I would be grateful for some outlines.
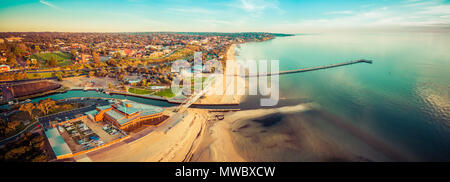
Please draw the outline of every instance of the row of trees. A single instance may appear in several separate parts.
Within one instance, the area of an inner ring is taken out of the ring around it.
[[[16,131],[21,124],[21,122],[16,120],[14,121],[6,122],[0,119],[0,136],[1,138],[5,138],[5,137],[10,135],[12,133]]]
[[[48,115],[53,108],[57,105],[57,102],[54,100],[50,98],[48,98],[43,100],[42,100],[37,103],[36,104],[31,102],[20,105],[19,110],[24,112],[28,113],[28,114],[32,121],[33,120],[35,115],[33,111],[36,109],[40,111],[42,116]]]
[[[57,107],[57,102],[49,98],[48,99],[42,100],[36,104],[32,103],[26,103],[19,106],[19,111],[22,111],[22,113],[17,113],[10,116],[9,119],[12,121],[1,121],[0,119],[0,138],[3,138],[11,135],[18,132],[19,129],[23,128],[23,124],[26,120],[31,121],[35,120],[35,116],[44,116],[49,114],[55,109],[60,107],[58,105]],[[35,112],[35,110],[37,110],[40,112]]]

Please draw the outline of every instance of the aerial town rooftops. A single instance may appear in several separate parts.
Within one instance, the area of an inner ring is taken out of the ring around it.
[[[164,111],[164,108],[156,106],[148,105],[135,102],[127,101],[121,101],[120,103],[116,103],[108,106],[97,107],[98,114],[104,113],[104,115],[108,120],[116,123],[122,126],[126,125],[130,122],[136,121],[142,118],[149,117],[160,114]]]

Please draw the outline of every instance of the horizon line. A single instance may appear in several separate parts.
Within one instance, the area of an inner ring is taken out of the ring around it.
[[[112,32],[104,31],[0,31],[0,33],[263,33],[282,34],[299,34],[297,33],[286,33],[276,32],[258,31],[238,31],[232,32],[234,31],[229,32],[211,31],[110,31]]]

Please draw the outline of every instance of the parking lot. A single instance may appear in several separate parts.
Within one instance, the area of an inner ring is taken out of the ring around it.
[[[62,125],[58,126],[58,130],[60,131],[61,135],[74,153],[98,147],[122,137],[123,135],[122,133],[118,132],[116,128],[108,124],[102,122],[96,123],[89,119],[85,118],[80,120],[68,122]]]
[[[51,115],[38,118],[38,121],[42,124],[44,128],[50,128],[52,124],[54,124],[77,118],[78,117],[82,116],[85,112],[93,110],[98,106],[106,105],[110,103],[106,100],[102,99],[70,99],[62,102],[69,103],[81,103],[88,106],[68,111],[66,111]]]
[[[95,122],[88,118],[81,120],[90,128],[106,143],[108,143],[124,136],[121,132],[119,132],[117,128],[108,123],[104,122]]]

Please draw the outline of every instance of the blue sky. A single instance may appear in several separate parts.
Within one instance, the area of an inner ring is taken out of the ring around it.
[[[403,0],[393,1],[381,0],[377,1],[369,0],[347,0],[343,1],[333,0],[223,0],[214,1],[194,0],[102,0],[98,1],[80,0],[0,0],[0,31],[38,31],[103,32],[166,31],[212,31],[227,32],[256,31],[296,33],[346,29],[385,29],[419,27],[434,28],[450,27],[450,2],[443,0]]]

